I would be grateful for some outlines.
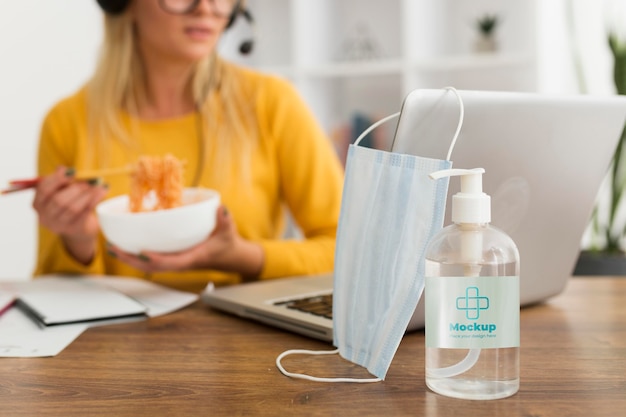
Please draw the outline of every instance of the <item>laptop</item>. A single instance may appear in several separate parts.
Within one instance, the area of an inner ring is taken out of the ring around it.
[[[451,157],[455,168],[484,168],[483,190],[492,197],[492,224],[509,234],[516,243],[520,252],[520,300],[522,307],[539,303],[561,292],[572,274],[580,249],[581,238],[590,218],[600,185],[606,173],[626,121],[626,97],[552,96],[530,93],[495,92],[460,90],[465,110],[464,124]],[[200,296],[206,304],[214,308],[325,341],[332,341],[332,275],[280,279],[207,290]],[[447,90],[417,89],[404,99],[392,146],[394,152],[445,159],[459,119],[459,105],[455,94]],[[424,306],[422,297],[407,330],[421,329],[424,325]],[[458,191],[458,181],[450,181],[449,197]],[[444,226],[450,223],[450,204],[448,204]]]

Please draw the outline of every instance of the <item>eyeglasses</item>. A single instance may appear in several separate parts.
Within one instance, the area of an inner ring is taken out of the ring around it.
[[[159,0],[159,4],[164,11],[174,14],[187,14],[192,12],[202,0]],[[240,0],[211,0],[214,13],[220,17],[227,17],[231,16],[234,10],[238,7]]]

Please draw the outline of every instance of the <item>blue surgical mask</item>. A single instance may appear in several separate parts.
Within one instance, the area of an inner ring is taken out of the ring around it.
[[[442,228],[448,185],[448,181],[434,181],[428,177],[433,172],[451,167],[451,161],[395,153],[358,146],[358,141],[348,149],[342,204],[337,235],[334,276],[333,311],[334,345],[337,350],[318,352],[295,350],[286,352],[278,357],[276,363],[281,372],[289,376],[328,382],[348,381],[355,382],[373,382],[383,380],[419,301],[425,285],[424,268],[425,249],[431,237]],[[292,353],[328,354],[337,353],[343,358],[366,368],[375,378],[360,379],[342,378],[320,378],[287,372],[281,365],[281,358]],[[361,138],[378,125],[396,115],[392,115],[362,133]]]

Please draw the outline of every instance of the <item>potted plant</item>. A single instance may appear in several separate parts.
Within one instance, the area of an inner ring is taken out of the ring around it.
[[[496,28],[498,27],[499,21],[497,14],[489,14],[487,13],[477,19],[476,20],[476,28],[479,35],[475,42],[474,47],[475,51],[480,53],[489,52],[493,52],[497,50],[497,42],[495,36]]]
[[[574,273],[578,275],[626,275],[626,258],[624,250],[624,237],[626,233],[626,223],[620,213],[623,208],[624,195],[626,191],[626,150],[624,146],[626,139],[626,125],[623,130],[611,163],[606,186],[607,192],[603,201],[599,201],[593,211],[591,225],[591,241],[588,249],[582,252]],[[626,95],[626,41],[622,40],[615,32],[611,31],[608,36],[608,42],[613,58],[613,75],[616,92],[621,95]]]

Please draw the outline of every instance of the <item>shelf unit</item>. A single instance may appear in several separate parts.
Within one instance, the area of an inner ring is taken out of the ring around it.
[[[487,0],[343,0],[247,0],[256,22],[251,28],[240,19],[227,38],[255,38],[255,49],[251,55],[244,58],[236,54],[226,54],[229,59],[286,77],[294,83],[328,132],[349,121],[356,112],[382,117],[399,110],[404,96],[416,88],[440,88],[450,85],[463,89],[531,91],[536,89],[535,0],[515,1]],[[473,53],[473,43],[477,36],[475,25],[477,18],[487,13],[502,17],[497,29],[498,51],[493,53]]]

